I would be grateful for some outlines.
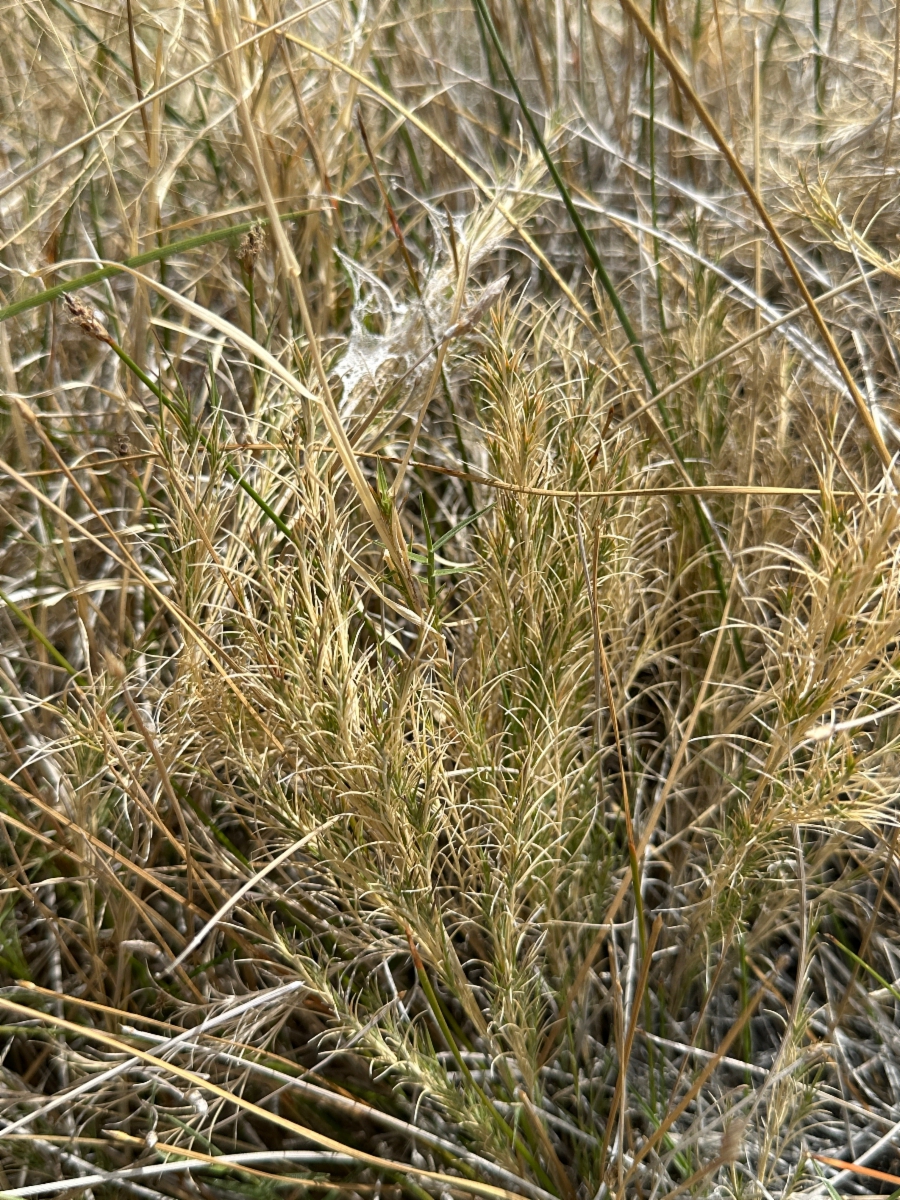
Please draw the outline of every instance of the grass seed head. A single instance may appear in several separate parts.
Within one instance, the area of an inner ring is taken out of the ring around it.
[[[81,328],[89,337],[110,345],[112,341],[110,334],[91,309],[83,302],[72,294],[65,294],[64,301],[70,320]]]
[[[107,648],[104,651],[104,658],[107,670],[110,676],[120,683],[125,680],[127,672],[125,664],[120,657]]]
[[[255,224],[241,239],[238,254],[243,267],[248,274],[252,274],[266,243],[266,232],[262,224]]]
[[[742,1151],[746,1126],[746,1122],[736,1118],[727,1124],[721,1139],[719,1157],[723,1164],[732,1164],[738,1161]]]

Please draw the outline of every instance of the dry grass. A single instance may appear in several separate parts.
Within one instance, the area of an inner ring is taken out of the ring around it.
[[[189,5],[16,0],[3,9],[0,154],[1,594],[0,1186],[4,1195],[185,1197],[413,1194],[671,1200],[676,1195],[814,1199],[896,1189],[900,1104],[897,794],[900,787],[900,525],[891,457],[900,446],[900,363],[897,346],[897,12],[859,0],[804,6],[656,1],[644,30],[611,0],[499,0],[441,7],[331,0],[296,9],[256,0]]]

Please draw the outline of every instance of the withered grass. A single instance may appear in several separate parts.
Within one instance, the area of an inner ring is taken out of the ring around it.
[[[0,1191],[7,1196],[269,1197],[311,1195],[671,1200],[682,1194],[761,1200],[889,1194],[900,1185],[900,877],[896,860],[900,756],[900,403],[897,83],[900,9],[859,0],[749,7],[743,0],[475,0],[474,4],[128,0],[124,7],[73,0],[12,0],[0,40],[0,832]]]

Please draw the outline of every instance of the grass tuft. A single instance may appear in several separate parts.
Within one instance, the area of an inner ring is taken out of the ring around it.
[[[325,0],[292,10],[265,2],[105,6],[13,0],[1,45],[0,482],[0,1191],[5,1196],[270,1197],[300,1194],[562,1200],[788,1199],[893,1194],[900,1099],[897,814],[900,785],[900,534],[893,460],[900,443],[895,105],[900,24],[893,6],[842,0],[760,8],[690,0],[381,5]]]

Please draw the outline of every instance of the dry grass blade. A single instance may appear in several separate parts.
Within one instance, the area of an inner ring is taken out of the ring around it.
[[[358,1162],[392,1171],[408,1171],[410,1168],[349,1147],[259,1107],[244,1099],[240,1094],[228,1091],[192,1072],[142,1050],[132,1050],[116,1038],[96,1031],[86,1031],[83,1027],[57,1017],[35,1014],[35,1010],[14,1003],[4,998],[0,998],[0,1007],[23,1017],[34,1017],[72,1033],[83,1035],[87,1033],[92,1040],[114,1051],[125,1054],[164,1071],[202,1091],[226,1100],[268,1122],[332,1151],[344,1154]],[[471,1194],[521,1200],[517,1193],[477,1181],[460,1179],[421,1169],[415,1169],[414,1173],[425,1179],[454,1186]]]
[[[664,44],[638,5],[632,0],[619,0],[623,8],[636,24],[647,41],[653,47],[713,138],[751,202],[784,261],[837,367],[853,398],[856,408],[885,467],[891,467],[892,459],[882,434],[856,381],[849,369],[839,348],[790,251],[748,175],[704,103],[698,96],[677,60]]]
[[[324,824],[293,843],[243,883],[237,891],[227,899],[181,952],[168,968],[169,973],[176,970],[206,939],[212,931],[246,894],[254,888],[269,874],[280,866],[305,845],[342,818],[337,815]]]

